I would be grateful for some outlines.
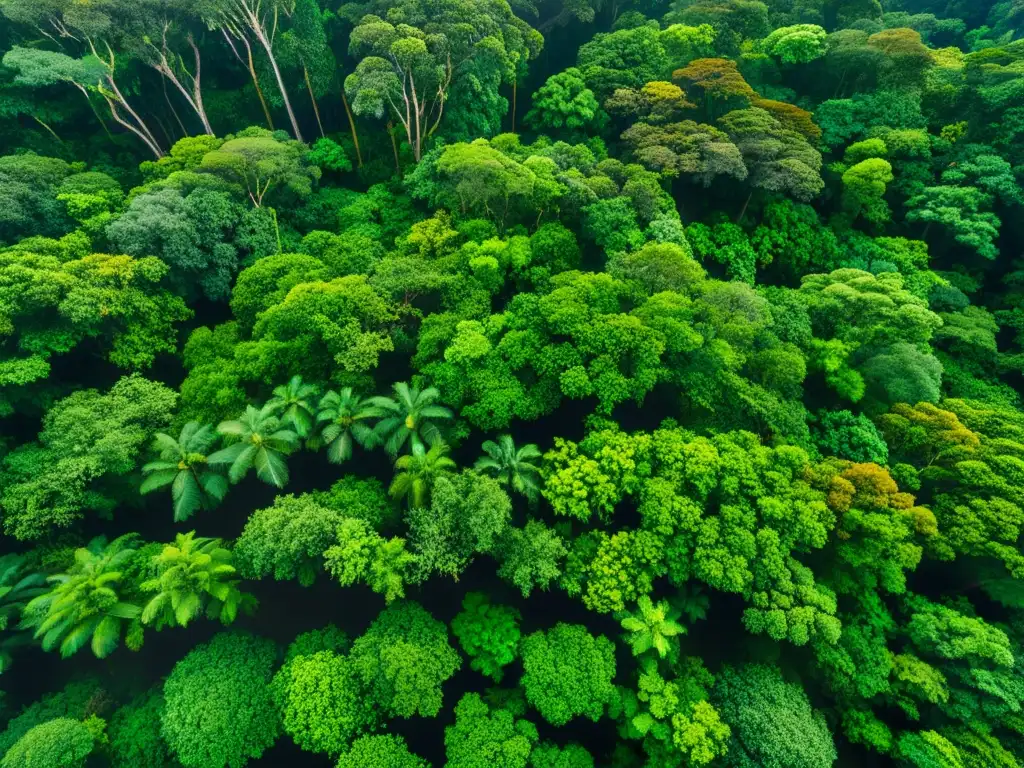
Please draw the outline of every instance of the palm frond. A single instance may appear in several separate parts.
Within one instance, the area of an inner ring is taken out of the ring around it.
[[[288,471],[286,461],[282,455],[270,448],[262,447],[254,454],[253,465],[257,471],[257,475],[261,480],[282,489],[288,480]]]

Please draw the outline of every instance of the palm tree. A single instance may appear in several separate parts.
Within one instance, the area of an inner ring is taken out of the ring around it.
[[[283,424],[290,425],[299,436],[304,439],[310,435],[316,415],[315,400],[317,392],[317,387],[311,384],[304,383],[300,374],[291,378],[288,383],[274,388],[272,398],[266,403],[273,413],[278,416]]]
[[[14,628],[14,622],[22,615],[27,602],[47,591],[45,573],[25,572],[26,556],[18,554],[8,554],[0,557],[0,631],[4,631],[0,644],[0,673],[6,671],[13,661],[12,651],[19,646],[25,645],[31,637],[27,632],[5,631]]]
[[[455,462],[446,456],[451,448],[443,442],[437,441],[427,451],[420,442],[413,445],[412,453],[399,457],[395,463],[396,474],[389,490],[390,495],[397,500],[407,499],[410,507],[425,507],[429,501],[430,491],[438,475],[455,468]]]
[[[692,586],[688,584],[682,588],[673,602],[686,624],[692,624],[699,620],[705,619],[708,613],[710,602],[709,598],[703,591],[700,586]]]
[[[248,612],[255,608],[256,598],[239,590],[236,569],[231,565],[232,553],[221,545],[221,540],[214,538],[196,538],[194,531],[185,534],[178,534],[173,544],[166,545],[160,554],[152,559],[157,576],[140,584],[142,591],[155,593],[143,610],[141,619],[144,624],[155,623],[158,630],[166,626],[185,626],[205,608],[208,617],[218,619],[226,625],[234,621],[240,608]]]
[[[340,393],[329,390],[320,401],[316,420],[318,424],[323,424],[319,438],[321,443],[327,446],[327,457],[333,463],[340,464],[351,457],[354,443],[371,448],[376,442],[377,437],[372,428],[363,422],[368,419],[380,415],[380,410],[358,395],[350,387],[342,389]]]
[[[663,659],[672,648],[668,639],[686,633],[686,628],[677,622],[679,612],[671,608],[667,601],[661,601],[657,604],[653,604],[649,596],[645,595],[638,599],[638,612],[619,615],[621,625],[627,632],[624,637],[631,647],[634,655],[638,656],[653,648]]]
[[[535,444],[527,444],[517,450],[511,435],[501,435],[496,443],[492,441],[485,441],[481,446],[486,455],[479,458],[474,465],[475,469],[493,476],[501,483],[526,496],[531,503],[535,501],[540,489],[539,479],[541,470],[529,460],[541,458],[541,452]]]
[[[134,554],[135,534],[129,534],[118,538],[108,544],[105,537],[96,537],[86,547],[76,549],[74,563],[67,572],[49,577],[47,581],[53,585],[47,592],[34,598],[26,605],[20,627],[35,629],[34,637],[42,640],[43,649],[49,651],[59,646],[61,657],[68,658],[90,641],[93,653],[99,658],[104,658],[118,646],[124,624],[130,622],[135,625],[129,629],[129,647],[141,643],[141,625],[137,623],[142,610],[137,605],[121,600],[118,590],[123,568]]]
[[[153,446],[159,453],[159,460],[145,464],[142,469],[146,476],[139,491],[144,494],[170,486],[171,490],[175,522],[186,520],[199,509],[211,509],[224,498],[228,489],[227,480],[219,473],[211,469],[206,454],[217,440],[217,435],[212,425],[200,425],[196,422],[189,422],[182,429],[178,439],[161,432],[156,434]]]
[[[434,420],[450,420],[454,415],[449,408],[434,403],[440,396],[439,390],[432,387],[422,390],[411,387],[404,381],[393,385],[394,398],[381,396],[370,398],[369,403],[378,408],[382,417],[373,430],[391,457],[396,457],[408,440],[413,448],[417,445],[433,445],[441,439],[440,430]]]
[[[216,429],[230,444],[208,457],[207,462],[213,465],[229,465],[228,476],[232,483],[237,483],[255,466],[258,478],[281,489],[288,482],[288,473],[285,457],[297,448],[300,437],[293,430],[282,427],[281,421],[275,416],[272,405],[268,404],[259,410],[250,405],[240,419],[221,422]]]

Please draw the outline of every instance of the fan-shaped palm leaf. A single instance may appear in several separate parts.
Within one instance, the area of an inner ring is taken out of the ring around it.
[[[141,610],[138,606],[121,600],[119,594],[122,569],[134,552],[135,535],[126,535],[107,543],[103,537],[95,539],[86,547],[76,550],[74,563],[68,571],[48,578],[50,588],[30,601],[24,608],[20,627],[33,628],[45,651],[59,648],[63,658],[74,654],[88,643],[96,656],[103,658],[117,647],[124,624],[138,621]]]
[[[213,466],[228,466],[228,476],[232,483],[238,483],[254,467],[259,478],[263,481],[281,488],[288,482],[288,473],[285,458],[298,447],[299,437],[295,431],[283,427],[272,406],[268,404],[258,410],[250,405],[243,416],[236,420],[221,422],[217,429],[229,444],[224,448],[209,456],[207,460]]]
[[[291,427],[300,438],[307,438],[311,433],[315,418],[315,406],[317,391],[317,387],[311,384],[304,383],[301,376],[297,375],[291,378],[288,383],[277,387],[273,391],[273,397],[266,403],[272,412],[279,417],[283,425]]]
[[[351,457],[354,443],[369,448],[375,445],[377,437],[372,428],[364,422],[381,414],[380,409],[370,404],[370,402],[353,393],[352,388],[344,388],[340,392],[328,391],[320,401],[317,416],[317,423],[321,426],[320,439],[321,444],[326,445],[328,460],[340,464]]]
[[[240,591],[231,552],[222,546],[220,539],[196,538],[194,531],[186,534],[178,534],[173,544],[166,545],[160,554],[152,559],[157,576],[141,584],[143,591],[156,593],[145,606],[141,618],[144,624],[155,623],[157,628],[176,625],[185,626],[205,609],[208,616],[219,619],[226,624],[231,623],[237,615],[239,608],[249,611],[256,606],[255,598]]]
[[[425,507],[429,502],[429,495],[434,482],[439,475],[455,468],[455,462],[447,457],[449,446],[442,442],[437,442],[426,451],[421,443],[414,444],[412,453],[399,457],[395,463],[396,475],[389,490],[390,495],[397,500],[407,499],[410,507]]]
[[[9,554],[0,557],[0,634],[0,673],[7,671],[13,660],[13,650],[26,644],[31,640],[31,634],[17,630],[17,621],[21,616],[27,603],[34,598],[48,591],[45,573],[28,572],[25,555]]]
[[[531,460],[541,458],[541,452],[535,444],[528,444],[517,449],[511,436],[502,434],[497,441],[485,441],[481,446],[485,454],[475,463],[474,468],[496,478],[499,482],[524,495],[532,502],[536,500],[540,489],[540,470]]]
[[[410,387],[406,382],[400,382],[393,386],[394,397],[375,396],[368,401],[376,407],[382,417],[373,430],[391,457],[397,456],[407,442],[414,448],[418,445],[433,445],[441,440],[441,433],[437,422],[450,420],[454,417],[451,409],[436,403],[440,396],[439,391],[433,387],[422,390]]]
[[[671,639],[686,632],[686,628],[678,622],[679,612],[671,608],[668,602],[664,601],[654,604],[648,595],[644,595],[638,601],[638,611],[634,613],[618,614],[622,628],[626,630],[625,638],[631,647],[633,655],[640,656],[653,648],[662,659],[672,651]]]
[[[212,426],[189,422],[182,429],[177,440],[165,433],[157,433],[153,445],[160,458],[143,466],[144,480],[140,488],[142,494],[170,486],[174,511],[175,522],[187,519],[199,509],[213,508],[226,495],[228,484],[223,476],[211,468],[206,454],[216,441],[217,435]]]

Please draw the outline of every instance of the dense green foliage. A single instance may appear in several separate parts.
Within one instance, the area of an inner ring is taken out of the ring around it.
[[[246,765],[450,768],[1023,768],[1024,732],[1024,3],[1006,0],[0,0],[0,522],[0,768],[241,768]]]

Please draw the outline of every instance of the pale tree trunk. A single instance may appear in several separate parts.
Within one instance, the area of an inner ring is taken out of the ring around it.
[[[161,81],[163,94],[165,98],[165,101],[171,113],[179,127],[183,136],[188,136],[189,132],[177,112],[170,99],[168,91],[166,78],[162,78]]]
[[[325,133],[323,127],[316,97],[309,77],[308,69],[304,63],[303,66],[303,70],[305,82],[307,87],[320,133],[321,137],[325,137]]]
[[[195,72],[191,73],[183,68],[185,76],[190,82],[190,88],[186,88],[175,71],[168,56],[169,49],[166,39],[168,28],[165,24],[161,50],[152,46],[157,52],[158,58],[155,64],[151,64],[164,78],[175,86],[198,117],[206,134],[213,135],[213,130],[206,114],[202,99],[201,86],[201,59],[200,52],[191,34],[188,35],[188,42],[193,51]]]
[[[741,210],[737,219],[737,224],[741,223],[745,215],[753,196],[754,190],[752,189]]]
[[[109,127],[96,107],[91,98],[88,91],[81,85],[72,81],[72,84],[82,93],[94,115],[102,127],[109,139],[113,142],[115,141],[113,134],[110,131]]]
[[[38,117],[30,114],[29,116],[49,133],[55,139],[61,144],[65,144],[58,134],[54,131],[52,127]]]
[[[398,150],[393,131],[394,127],[392,122],[389,121],[387,125],[387,129],[392,146],[396,167],[396,171],[400,177],[401,175],[401,170]]]
[[[341,97],[350,127],[357,157],[358,167],[362,167],[363,163],[356,126],[354,122],[354,119],[343,88],[342,87]]]
[[[294,111],[291,104],[281,72],[272,49],[272,45],[261,20],[257,13],[258,5],[254,8],[250,6],[251,0],[235,0],[241,11],[244,23],[249,27],[266,53],[280,91],[285,109],[289,117],[296,139],[303,142],[303,137]]]
[[[145,122],[131,106],[121,92],[114,78],[114,73],[116,61],[114,51],[107,45],[109,60],[100,57],[91,39],[88,44],[94,56],[105,64],[107,71],[104,77],[107,89],[102,90],[101,94],[107,103],[114,120],[142,140],[158,159],[162,158],[165,154],[158,141],[152,133]],[[129,115],[128,119],[120,113],[118,109],[122,109]],[[88,98],[88,94],[83,87],[79,85],[80,89]]]
[[[443,116],[446,93],[452,78],[453,70],[450,57],[447,62],[444,81],[439,85],[436,97],[432,103],[425,99],[420,99],[412,72],[404,72],[397,62],[393,62],[401,75],[402,97],[405,109],[405,117],[388,95],[388,102],[405,129],[408,141],[413,150],[415,162],[421,161],[423,142],[431,136],[437,129]],[[425,125],[432,117],[436,109],[436,118],[428,131]]]
[[[262,108],[269,130],[273,131],[275,129],[270,111],[260,85],[257,73],[255,69],[251,46],[248,41],[243,35],[239,35],[238,39],[245,47],[247,54],[245,58],[242,57],[235,46],[226,28],[222,27],[221,31],[237,59],[246,67],[249,72]]]
[[[148,128],[144,131],[134,125],[124,118],[118,111],[118,105],[110,96],[105,96],[113,118],[117,123],[131,132],[144,142],[153,153],[159,161],[165,154],[156,140],[149,131]]]

